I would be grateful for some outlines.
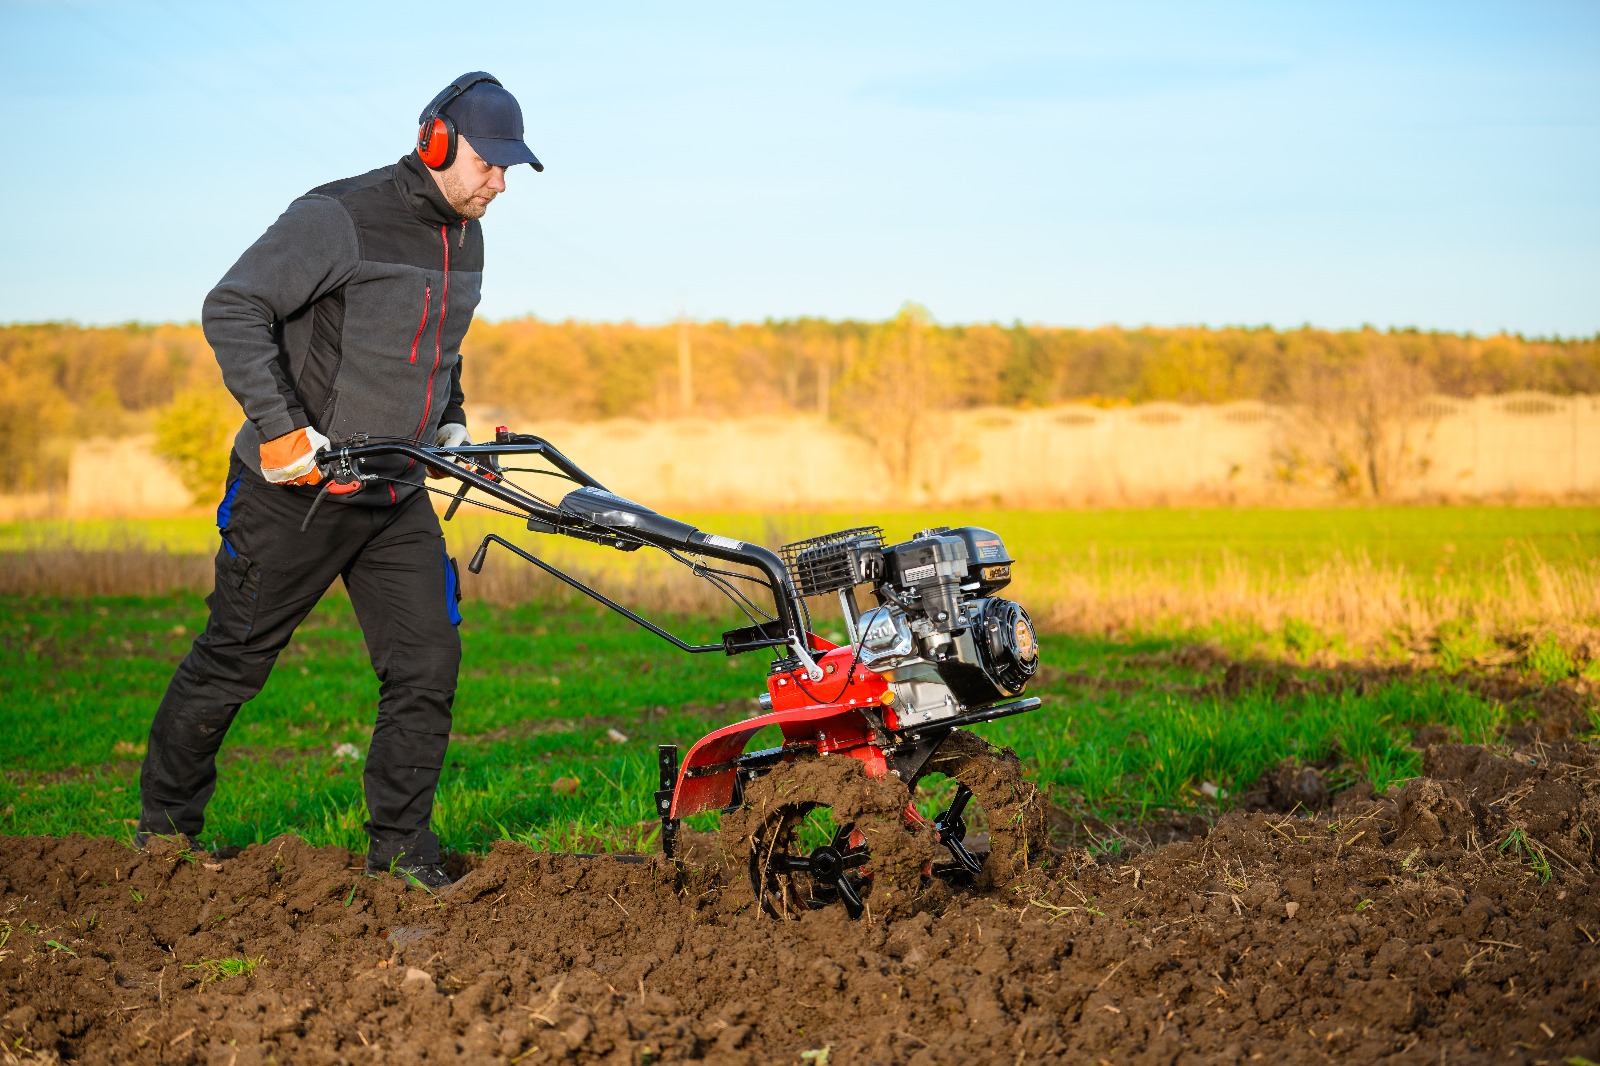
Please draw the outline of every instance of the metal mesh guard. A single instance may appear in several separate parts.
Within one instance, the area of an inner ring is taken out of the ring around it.
[[[876,526],[853,528],[791,543],[780,548],[780,554],[799,593],[803,596],[818,596],[853,587],[860,579],[856,569],[856,560],[863,554],[880,552],[884,546],[883,530]]]

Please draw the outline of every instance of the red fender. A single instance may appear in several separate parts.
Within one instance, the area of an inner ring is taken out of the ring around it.
[[[859,709],[864,706],[881,707],[881,699],[888,687],[884,677],[853,662],[853,652],[813,637],[812,645],[825,652],[817,659],[825,674],[821,681],[811,682],[802,670],[774,675],[767,680],[775,711],[719,728],[698,741],[683,758],[670,814],[674,819],[726,807],[733,800],[737,760],[753,735],[772,724],[781,729],[785,745],[814,744],[819,754],[843,754],[864,761],[869,776],[878,777],[887,772],[887,763],[880,749],[874,745],[875,732]]]

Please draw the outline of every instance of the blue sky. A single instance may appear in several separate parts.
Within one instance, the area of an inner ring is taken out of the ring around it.
[[[946,323],[1362,325],[1573,335],[1600,333],[1600,3],[772,4],[459,4],[37,0],[0,3],[1,81],[10,116],[5,191],[14,213],[0,296],[0,321],[194,320],[207,289],[294,196],[317,184],[394,161],[410,148],[417,111],[461,71],[487,68],[521,99],[544,175],[519,167],[487,218],[488,264],[480,315],[660,322],[684,312],[696,318],[885,317],[913,299]]]

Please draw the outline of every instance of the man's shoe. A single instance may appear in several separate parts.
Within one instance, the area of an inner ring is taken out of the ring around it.
[[[430,892],[436,892],[453,884],[453,880],[445,871],[442,865],[437,863],[425,864],[396,864],[392,866],[375,866],[369,863],[365,871],[370,877],[390,873],[411,885],[423,888]]]
[[[153,841],[170,843],[177,851],[189,851],[198,853],[202,850],[196,841],[187,834],[175,832],[164,832],[140,829],[135,832],[132,845],[138,850],[148,851]]]

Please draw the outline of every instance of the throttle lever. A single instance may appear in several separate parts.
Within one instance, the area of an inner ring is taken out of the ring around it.
[[[471,486],[469,482],[462,481],[460,487],[453,497],[443,516],[444,521],[451,521]]]
[[[473,462],[471,466],[473,471],[489,481],[496,481],[500,479],[501,469],[498,456],[490,455],[484,462]],[[454,495],[443,516],[444,521],[451,520],[471,488],[471,484],[463,480],[460,487]]]

